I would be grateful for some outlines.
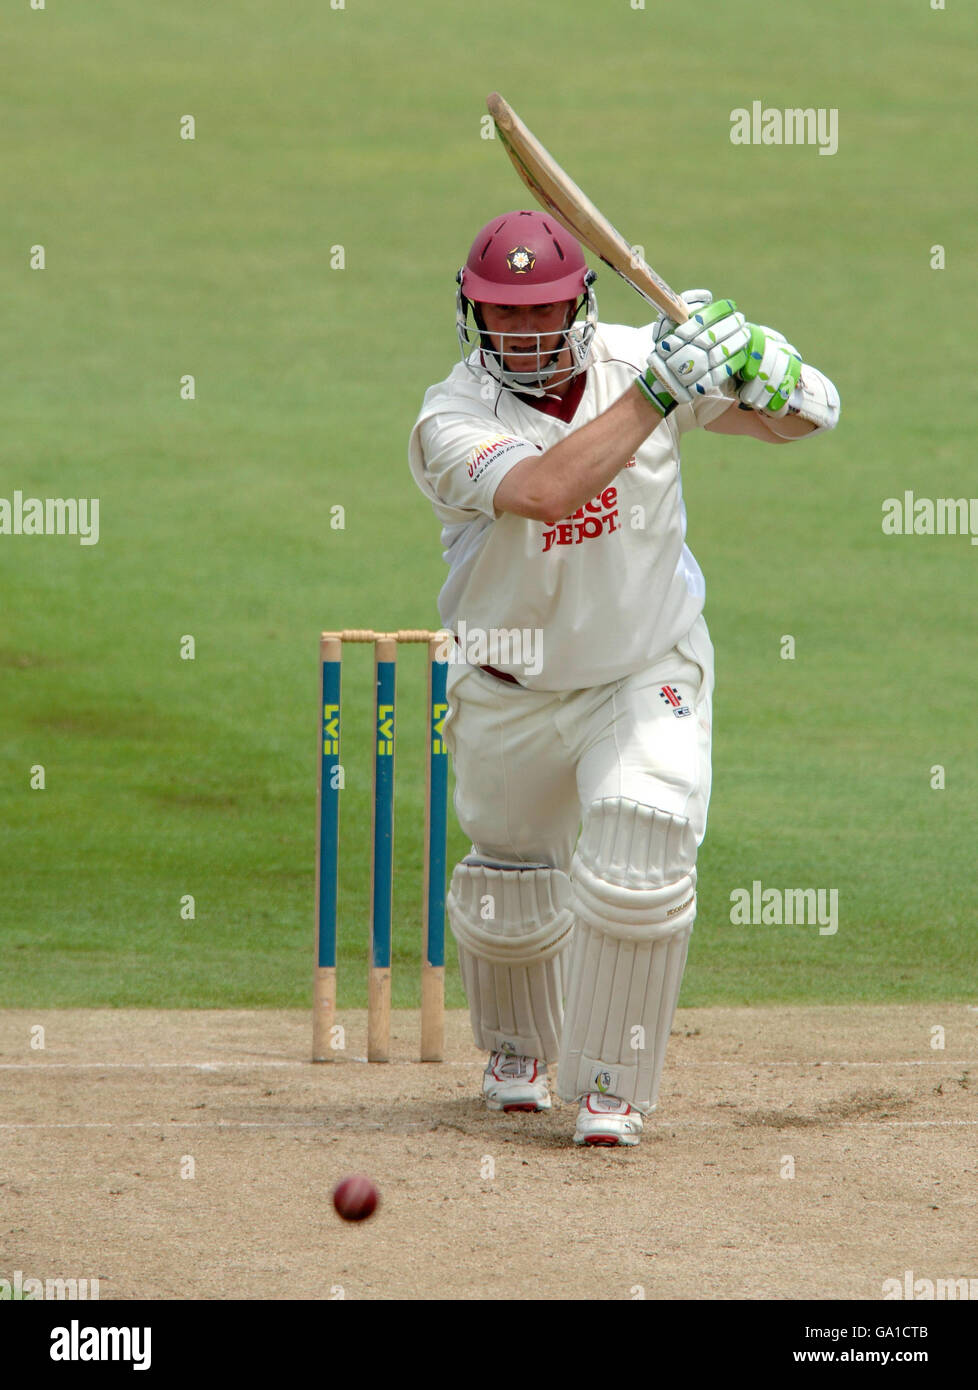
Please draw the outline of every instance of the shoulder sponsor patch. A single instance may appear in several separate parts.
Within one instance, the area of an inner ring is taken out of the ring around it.
[[[490,463],[497,461],[503,457],[515,447],[525,447],[526,441],[511,435],[498,434],[489,436],[472,450],[467,457],[466,464],[468,475],[475,482]]]

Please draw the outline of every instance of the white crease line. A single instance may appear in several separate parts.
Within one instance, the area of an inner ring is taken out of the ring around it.
[[[205,1072],[249,1068],[313,1068],[327,1072],[331,1065],[368,1064],[366,1057],[344,1056],[335,1059],[335,1063],[314,1063],[308,1060],[251,1060],[200,1062],[64,1062],[0,1063],[0,1071],[89,1070],[104,1070],[185,1069]],[[978,1059],[899,1059],[868,1061],[840,1060],[766,1060],[745,1059],[704,1059],[689,1061],[678,1059],[668,1064],[670,1069],[718,1067],[767,1068],[782,1067],[821,1068],[836,1067],[845,1068],[922,1067],[961,1068],[978,1067]],[[432,1065],[415,1061],[383,1063],[384,1070],[426,1067]],[[461,1061],[441,1064],[448,1066],[485,1069],[483,1061]]]
[[[100,1070],[115,1069],[193,1069],[205,1071],[213,1071],[228,1068],[251,1067],[294,1067],[315,1065],[310,1062],[301,1062],[297,1060],[272,1060],[250,1061],[183,1062],[66,1062],[0,1063],[0,1070],[31,1070],[96,1069]]]
[[[432,1133],[440,1129],[457,1130],[457,1125],[444,1126],[433,1120],[407,1120],[390,1130],[390,1125],[373,1125],[359,1122],[354,1125],[336,1125],[325,1120],[296,1120],[287,1124],[270,1120],[78,1120],[78,1122],[32,1123],[21,1125],[0,1125],[0,1130],[137,1129],[165,1130],[169,1129],[272,1130],[316,1129],[357,1133],[364,1130],[381,1130],[389,1134],[398,1134],[405,1130],[425,1130]],[[781,1130],[854,1129],[874,1130],[885,1129],[953,1129],[957,1127],[978,1125],[978,1120],[836,1120],[828,1116],[823,1119],[804,1119],[800,1125],[789,1121],[781,1125],[733,1120],[727,1126],[717,1120],[659,1120],[657,1131],[689,1129],[732,1130]],[[479,1138],[478,1134],[470,1133],[466,1138]]]
[[[801,1061],[776,1061],[721,1059],[706,1059],[695,1061],[676,1060],[671,1065],[675,1067],[735,1066],[768,1067],[877,1067],[900,1066],[966,1067],[978,1067],[978,1059],[896,1059],[869,1061],[831,1060]]]
[[[129,1121],[124,1120],[100,1122],[22,1122],[0,1123],[0,1130],[90,1129],[133,1128],[166,1129],[172,1128],[185,1129],[217,1128],[222,1129],[278,1129],[291,1130],[305,1127],[334,1129],[367,1129],[388,1130],[389,1126],[384,1124],[342,1125],[331,1124],[327,1121],[261,1122],[238,1122],[221,1120],[209,1122],[185,1122]],[[396,1129],[430,1129],[434,1126],[428,1121],[400,1123]]]
[[[458,1124],[444,1125],[433,1119],[428,1121],[398,1123],[392,1131],[389,1124],[354,1123],[348,1124],[323,1121],[264,1122],[205,1121],[185,1122],[172,1121],[38,1122],[0,1123],[0,1130],[17,1130],[143,1128],[159,1130],[172,1128],[186,1129],[277,1129],[289,1131],[302,1128],[358,1131],[364,1129],[374,1129],[396,1134],[407,1129],[423,1129],[433,1132],[438,1129],[458,1130]],[[658,1120],[652,1133],[688,1128],[706,1128],[726,1131],[732,1129],[814,1129],[825,1126],[835,1129],[850,1128],[878,1129],[884,1127],[894,1128],[978,1126],[978,1119],[924,1120],[909,1121],[891,1120],[835,1121],[830,1117],[801,1117],[802,1123],[795,1122],[789,1117],[784,1124],[744,1122],[747,1117],[733,1116],[728,1124],[713,1120]],[[474,1132],[466,1137],[479,1138]]]

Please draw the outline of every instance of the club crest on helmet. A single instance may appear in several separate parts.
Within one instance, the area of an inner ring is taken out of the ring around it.
[[[526,274],[533,270],[536,259],[535,253],[526,246],[520,245],[511,250],[506,256],[506,261],[509,268],[514,274]]]

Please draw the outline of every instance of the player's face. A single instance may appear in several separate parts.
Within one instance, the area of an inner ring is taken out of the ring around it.
[[[494,348],[501,354],[506,369],[516,373],[532,373],[548,362],[554,352],[561,348],[570,355],[564,344],[563,333],[568,325],[575,300],[537,305],[519,306],[480,304],[483,321]],[[558,366],[568,365],[558,358]]]

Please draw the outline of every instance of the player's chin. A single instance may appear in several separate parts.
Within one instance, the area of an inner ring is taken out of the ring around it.
[[[517,352],[510,349],[505,352],[505,364],[508,369],[518,372],[528,372],[541,370],[548,364],[558,351],[558,346],[556,342],[551,348],[544,344],[538,351],[536,345],[525,352]]]

